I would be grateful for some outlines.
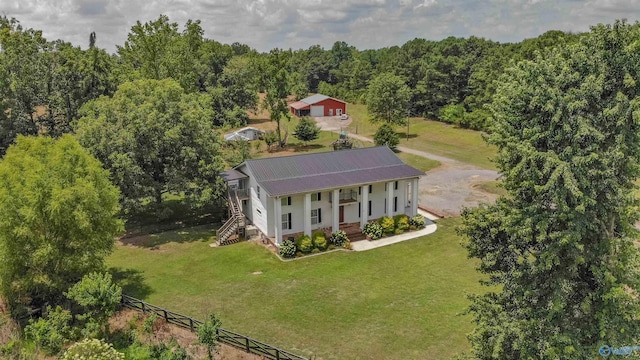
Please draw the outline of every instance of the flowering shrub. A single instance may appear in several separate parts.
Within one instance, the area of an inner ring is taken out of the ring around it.
[[[338,230],[340,231],[334,232],[331,236],[331,243],[338,247],[342,247],[346,242],[350,242],[346,234],[343,230]]]
[[[407,215],[402,214],[394,216],[393,221],[394,219],[396,233],[401,233],[405,231],[409,230],[410,226],[409,222],[409,218]]]
[[[364,234],[368,236],[373,240],[379,239],[382,235],[383,231],[382,227],[378,222],[374,221],[373,221],[366,223],[362,231]]]
[[[285,240],[281,246],[280,245],[279,252],[280,256],[284,257],[285,258],[291,258],[295,257],[297,249],[295,243],[291,240]]]
[[[414,227],[418,229],[423,229],[425,226],[425,219],[422,215],[418,214],[410,218],[409,223],[409,225]]]

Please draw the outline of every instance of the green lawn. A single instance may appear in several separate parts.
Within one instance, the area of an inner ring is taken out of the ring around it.
[[[425,172],[437,167],[442,164],[438,161],[434,160],[415,155],[410,153],[398,152],[397,154],[399,158],[405,162],[405,163]]]
[[[507,194],[507,190],[503,188],[500,184],[501,184],[501,180],[495,180],[493,181],[483,182],[476,185],[476,187],[477,187],[489,193],[495,194],[501,196],[505,195]]]
[[[489,159],[496,155],[496,147],[487,145],[482,138],[482,133],[477,131],[457,128],[453,125],[421,118],[411,118],[409,126],[409,140],[406,136],[407,127],[397,127],[401,140],[399,145],[444,156],[489,169],[497,169]],[[379,125],[369,123],[366,105],[356,104],[348,104],[348,111],[352,120],[348,131],[372,138]]]
[[[118,246],[108,261],[116,279],[121,279],[127,294],[143,298],[153,304],[202,319],[211,311],[220,314],[224,327],[303,355],[316,355],[318,359],[445,359],[468,349],[466,338],[472,327],[469,317],[459,315],[468,304],[464,293],[482,291],[474,262],[468,259],[455,231],[459,218],[440,220],[438,232],[425,237],[365,252],[340,252],[284,263],[260,245],[246,242],[219,248],[209,248],[213,234],[202,227],[153,237],[145,246]]]

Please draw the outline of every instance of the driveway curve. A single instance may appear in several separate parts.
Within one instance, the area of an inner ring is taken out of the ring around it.
[[[498,195],[484,191],[477,186],[481,183],[496,180],[500,176],[497,171],[482,168],[450,158],[401,146],[398,146],[400,151],[439,161],[442,165],[427,172],[425,176],[421,178],[419,200],[421,206],[439,215],[450,216],[458,216],[463,208],[477,206],[481,203],[493,203]],[[320,117],[315,119],[320,128],[325,131],[339,132],[342,128],[347,126],[351,123],[351,119],[341,120],[337,117]],[[374,142],[369,138],[355,134],[349,134],[349,137],[365,142]]]

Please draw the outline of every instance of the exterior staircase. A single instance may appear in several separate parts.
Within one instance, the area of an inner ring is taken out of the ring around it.
[[[230,215],[228,219],[218,230],[216,244],[220,246],[227,245],[239,242],[242,234],[243,237],[244,235],[247,223],[246,219],[240,208],[240,202],[237,193],[231,188],[228,193],[228,203]]]

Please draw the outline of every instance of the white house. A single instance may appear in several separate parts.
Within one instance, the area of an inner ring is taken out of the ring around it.
[[[249,160],[221,175],[238,196],[239,207],[246,218],[278,246],[289,236],[302,233],[309,235],[316,229],[327,229],[334,232],[345,226],[357,225],[361,228],[370,220],[401,214],[412,216],[417,214],[419,177],[424,173],[404,163],[386,146]]]
[[[244,140],[249,141],[256,140],[260,138],[265,132],[265,131],[256,128],[250,127],[244,127],[244,128],[225,134],[224,137],[226,141]]]

